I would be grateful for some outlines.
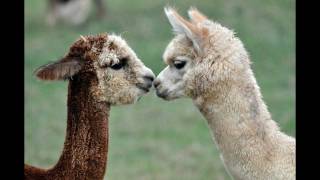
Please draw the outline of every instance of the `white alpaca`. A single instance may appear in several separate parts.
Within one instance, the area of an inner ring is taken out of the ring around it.
[[[166,100],[171,100],[182,97],[190,97],[206,119],[212,131],[213,138],[221,153],[221,158],[232,177],[238,180],[291,180],[296,178],[295,139],[281,132],[266,107],[250,66],[250,61],[247,53],[241,41],[236,37],[232,31],[212,21],[193,8],[188,11],[191,22],[187,21],[171,8],[165,8],[165,12],[177,36],[168,45],[163,56],[165,62],[168,66],[160,73],[154,82],[158,96]]]

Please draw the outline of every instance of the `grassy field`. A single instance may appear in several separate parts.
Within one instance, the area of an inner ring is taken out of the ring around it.
[[[66,123],[66,106],[67,82],[40,82],[31,74],[37,67],[51,61],[56,60],[65,54],[69,45],[81,35],[94,34],[102,32],[110,32],[121,33],[145,64],[158,74],[164,66],[161,58],[165,47],[172,37],[171,28],[163,12],[163,7],[167,4],[175,5],[184,16],[189,6],[193,5],[197,7],[211,18],[230,28],[235,30],[249,52],[253,63],[253,69],[265,100],[274,119],[285,133],[295,136],[295,33],[295,0],[203,0],[199,1],[185,0],[176,1],[144,0],[129,1],[125,0],[107,0],[108,12],[107,18],[101,21],[93,20],[83,28],[74,28],[64,25],[60,25],[54,28],[50,28],[45,25],[45,1],[29,0],[25,2],[25,163],[43,167],[50,167],[57,161],[62,149],[65,135]],[[202,180],[213,179],[217,180],[230,179],[224,169],[206,123],[204,119],[189,99],[184,99],[168,102],[161,100],[153,92],[141,99],[136,105],[113,107],[111,111],[110,126],[111,134],[107,175],[105,179],[120,180],[130,179],[143,180]]]

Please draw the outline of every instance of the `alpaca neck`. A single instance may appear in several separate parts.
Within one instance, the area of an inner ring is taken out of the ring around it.
[[[97,87],[97,81],[87,80],[76,76],[73,80],[70,80],[68,90],[68,98],[67,133],[62,154],[56,166],[48,172],[54,175],[59,174],[63,176],[74,177],[77,179],[103,179],[106,167],[108,144],[108,120],[110,108],[110,105],[105,102],[99,102],[95,99],[93,94],[94,90],[92,87]]]
[[[222,88],[213,89],[209,94],[195,98],[194,102],[206,119],[211,130],[215,141],[223,154],[230,154],[243,150],[244,153],[248,147],[253,147],[249,145],[253,141],[260,142],[255,145],[265,147],[269,142],[270,137],[279,129],[273,120],[271,120],[271,116],[261,97],[259,89],[253,76],[245,80],[231,83]],[[264,149],[268,148],[261,148]]]

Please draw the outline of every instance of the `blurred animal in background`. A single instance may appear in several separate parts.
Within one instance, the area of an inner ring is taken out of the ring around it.
[[[73,26],[78,26],[83,24],[87,21],[90,14],[92,8],[92,4],[95,4],[96,16],[100,19],[104,17],[106,13],[106,8],[104,0],[49,0],[48,3],[48,7],[47,22],[49,26],[53,26],[57,24],[57,22],[61,22],[72,25]]]

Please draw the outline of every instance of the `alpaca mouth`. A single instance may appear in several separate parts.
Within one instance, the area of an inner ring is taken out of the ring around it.
[[[168,96],[168,91],[166,90],[162,92],[161,92],[158,90],[156,90],[156,95],[161,98],[165,100],[167,100]]]
[[[146,92],[149,92],[150,88],[152,87],[146,84],[138,83],[136,86],[140,89]]]

